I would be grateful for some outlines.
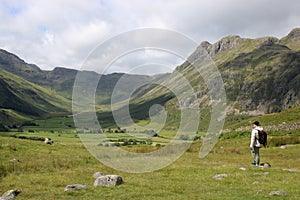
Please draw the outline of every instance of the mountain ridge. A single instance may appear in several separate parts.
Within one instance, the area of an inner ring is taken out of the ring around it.
[[[176,73],[182,74],[190,83],[195,92],[197,99],[190,99],[188,104],[193,105],[197,102],[209,110],[209,91],[205,85],[203,78],[196,69],[191,66],[189,62],[195,60],[204,55],[209,55],[219,70],[223,80],[227,98],[227,115],[256,115],[277,112],[300,105],[300,60],[300,29],[296,28],[280,39],[270,36],[262,37],[254,39],[244,38],[234,35],[227,36],[212,44],[206,41],[200,43],[198,48],[189,56],[188,60],[177,67],[172,74],[152,76],[136,75],[117,73],[105,75],[100,75],[94,72],[85,72],[90,73],[94,76],[101,76],[101,84],[98,84],[96,104],[110,104],[110,96],[120,77],[128,76],[127,84],[132,81],[141,86],[135,92],[131,98],[130,101],[134,110],[134,116],[138,116],[139,121],[150,118],[143,108],[151,108],[150,102],[158,102],[168,110],[171,116],[177,116],[179,104],[172,92],[159,84],[151,84],[151,81],[158,79],[162,82],[176,80]],[[32,64],[28,64],[18,57],[4,50],[0,50],[0,69],[7,71],[28,81],[45,88],[50,91],[55,91],[58,95],[70,100],[72,96],[72,87],[78,70],[66,68],[57,67],[50,71],[43,71],[37,66]],[[120,94],[127,93],[126,84],[119,90]],[[180,87],[176,81],[174,87]],[[120,97],[120,101],[125,100]]]
[[[300,57],[299,46],[290,44],[300,44],[299,27],[291,31],[288,35],[280,39],[270,36],[262,37],[254,39],[244,38],[237,36],[227,36],[212,45],[206,41],[202,42],[199,46],[182,65],[178,66],[175,71],[183,75],[191,84],[195,91],[197,98],[194,102],[198,102],[204,106],[208,106],[209,98],[209,93],[201,75],[190,63],[202,56],[210,56],[221,74],[226,92],[227,98],[227,114],[242,115],[258,115],[282,111],[300,105],[300,92],[298,88],[300,88]],[[151,97],[150,93],[154,93],[159,94],[163,89],[158,86],[143,95],[148,98]],[[170,110],[180,106],[173,102],[173,106]],[[194,103],[190,101],[190,106]],[[158,98],[154,94],[154,98]]]

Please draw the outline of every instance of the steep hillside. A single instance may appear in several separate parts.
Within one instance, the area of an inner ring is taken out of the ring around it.
[[[8,72],[0,68],[0,92],[1,96],[0,101],[0,107],[2,112],[0,118],[2,123],[8,123],[12,124],[15,122],[21,121],[36,117],[46,117],[50,115],[58,115],[67,114],[71,112],[71,102],[63,97],[56,94],[56,92],[44,88],[33,83],[27,81],[18,76]]]
[[[11,73],[19,76],[31,82],[36,83],[46,79],[46,75],[38,66],[31,64],[26,63],[25,61],[21,59],[17,56],[11,53],[6,51],[7,50],[0,49],[0,69],[3,69]]]

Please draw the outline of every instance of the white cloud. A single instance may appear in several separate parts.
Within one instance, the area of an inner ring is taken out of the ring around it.
[[[300,14],[298,10],[300,4],[298,0],[283,1],[263,0],[244,1],[240,0],[215,0],[207,1],[189,0],[185,1],[177,0],[91,0],[87,1],[77,0],[54,0],[50,1],[42,0],[0,0],[0,47],[16,54],[28,62],[36,64],[44,69],[51,69],[57,66],[76,68],[80,66],[91,50],[104,41],[118,34],[138,28],[147,27],[172,29],[190,37],[199,43],[204,40],[214,42],[230,34],[234,34],[252,38],[268,35],[279,37],[286,35],[292,28],[300,26]],[[138,57],[143,55],[136,55],[137,60],[144,60]],[[170,60],[170,65],[177,63]],[[127,62],[135,62],[132,58]]]

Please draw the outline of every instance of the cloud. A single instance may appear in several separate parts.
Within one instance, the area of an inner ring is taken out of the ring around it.
[[[298,10],[300,4],[298,0],[283,1],[261,0],[246,1],[236,0],[217,0],[207,1],[189,0],[185,1],[177,0],[154,0],[150,1],[144,0],[91,0],[87,1],[75,0],[54,0],[50,1],[42,0],[26,0],[22,1],[14,0],[0,0],[0,47],[16,54],[28,62],[36,64],[44,69],[51,69],[57,66],[73,68],[78,68],[93,49],[110,38],[122,33],[138,28],[149,27],[174,30],[189,37],[198,43],[205,40],[215,42],[223,37],[233,34],[253,38],[267,35],[281,37],[287,34],[293,28],[300,26],[300,14]],[[135,59],[131,58],[123,61],[122,67],[116,68],[110,70],[129,71],[128,66],[134,66],[138,60],[142,61],[144,55],[136,54]],[[178,64],[169,56],[170,67],[173,68]]]
[[[125,72],[131,74],[142,74],[151,75],[161,73],[166,73],[172,71],[172,66],[176,66],[185,61],[182,58],[176,55],[171,52],[164,51],[159,49],[151,49],[145,48],[130,52],[117,59],[109,68],[109,71],[121,72]]]

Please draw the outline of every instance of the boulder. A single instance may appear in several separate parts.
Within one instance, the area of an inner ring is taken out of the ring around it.
[[[95,181],[94,184],[95,188],[97,186],[113,186],[120,185],[123,181],[122,177],[119,175],[100,175],[102,176],[98,176]]]
[[[0,198],[0,200],[14,200],[14,198],[22,191],[18,190],[9,190],[3,194]]]
[[[82,189],[86,189],[89,187],[87,185],[77,184],[73,184],[71,185],[67,185],[64,190],[65,191],[70,191]]]

